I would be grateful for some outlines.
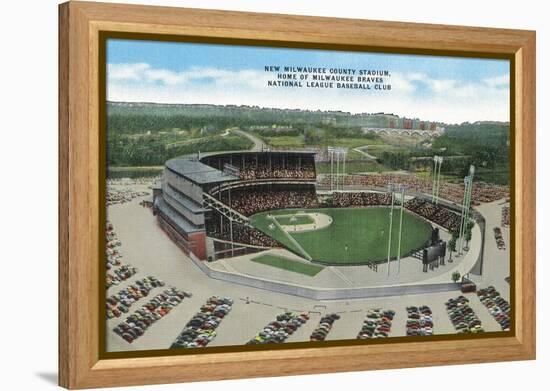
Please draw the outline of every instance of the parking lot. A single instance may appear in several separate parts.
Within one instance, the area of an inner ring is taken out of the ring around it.
[[[340,316],[326,336],[326,340],[355,339],[361,329],[368,311],[378,308],[395,311],[389,336],[405,336],[407,332],[408,306],[428,306],[432,312],[433,334],[456,333],[445,306],[445,302],[460,295],[460,291],[405,296],[339,301],[316,301],[211,279],[196,267],[160,228],[150,210],[140,205],[141,197],[128,202],[109,206],[108,217],[121,243],[117,248],[122,255],[121,263],[137,269],[135,274],[108,289],[107,298],[133,285],[139,280],[151,276],[164,282],[166,286],[153,288],[148,297],[138,300],[130,306],[129,312],[121,317],[107,320],[107,351],[128,351],[148,349],[167,349],[172,345],[190,320],[211,296],[228,297],[233,300],[231,310],[215,329],[215,337],[209,340],[208,346],[243,345],[252,339],[280,314],[287,312],[308,313],[311,318],[285,339],[285,343],[308,341],[324,315],[334,313]],[[144,333],[130,343],[112,331],[120,322],[169,286],[192,294],[171,309],[169,313],[147,327]],[[504,277],[509,275],[509,261],[504,253],[496,248],[492,230],[488,230],[488,241],[484,276],[475,280],[479,289],[494,285],[504,299],[509,300],[509,294]],[[479,319],[485,331],[498,331],[502,328],[474,292],[465,295],[469,301],[469,305]],[[492,218],[500,220],[500,206],[495,206]],[[508,228],[503,230],[504,241],[508,240]],[[481,206],[490,212],[492,206]],[[488,227],[492,226],[493,222],[488,220]]]

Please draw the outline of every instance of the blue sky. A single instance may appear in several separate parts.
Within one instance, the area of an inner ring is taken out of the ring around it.
[[[509,63],[505,60],[480,59],[298,49],[126,40],[109,40],[107,47],[108,77],[108,99],[118,101],[150,101],[162,103],[189,103],[244,104],[268,107],[334,110],[357,112],[392,112],[397,114],[444,122],[455,122],[485,120],[509,121]],[[264,65],[296,66],[388,70],[392,75],[383,81],[391,85],[391,91],[370,91],[341,89],[275,88],[267,86],[267,81],[276,75],[264,72]]]

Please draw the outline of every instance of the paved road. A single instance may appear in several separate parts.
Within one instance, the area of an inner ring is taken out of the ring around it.
[[[265,144],[260,138],[242,130],[234,129],[236,130],[232,130],[232,132],[240,135],[246,137],[254,143],[253,147],[249,150],[254,151],[260,151],[265,148]]]
[[[367,145],[359,147],[353,149],[356,151],[362,154],[369,159],[373,160],[377,160],[377,158],[365,151],[370,146],[368,145]]]

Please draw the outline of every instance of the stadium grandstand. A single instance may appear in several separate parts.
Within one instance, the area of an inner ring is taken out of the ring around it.
[[[218,152],[185,156],[166,161],[161,183],[153,191],[153,211],[161,227],[175,243],[189,255],[201,261],[228,258],[274,249],[285,249],[307,261],[331,265],[361,265],[385,262],[421,253],[423,249],[436,244],[431,236],[433,230],[441,228],[446,232],[445,240],[464,231],[460,206],[441,198],[437,203],[427,195],[429,190],[426,181],[407,176],[386,175],[344,176],[341,188],[336,191],[325,191],[327,176],[317,178],[314,151],[264,151]],[[443,185],[441,189],[446,199],[459,200],[459,190]],[[483,188],[473,190],[473,201],[482,194]],[[443,253],[428,262],[444,262]]]
[[[316,207],[318,203],[315,188],[316,178],[314,152],[270,151],[261,152],[233,152],[196,155],[173,159],[166,162],[161,185],[154,190],[153,211],[157,216],[160,225],[167,233],[187,254],[191,253],[199,259],[204,260],[215,252],[222,257],[225,249],[233,255],[237,251],[256,251],[267,248],[281,246],[277,241],[250,226],[248,217],[259,212],[276,209]],[[207,238],[214,238],[213,248],[209,249]],[[235,244],[241,245],[235,250]]]

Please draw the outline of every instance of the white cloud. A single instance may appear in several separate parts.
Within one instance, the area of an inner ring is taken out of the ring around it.
[[[427,79],[425,81],[431,89],[432,90],[436,93],[443,93],[454,89],[457,85],[457,81],[452,79]]]
[[[509,85],[510,80],[509,75],[505,74],[507,75],[503,75],[490,78],[487,78],[483,80],[486,85],[491,88],[508,87]]]
[[[422,73],[395,73],[386,81],[392,84],[392,92],[336,89],[320,89],[285,87],[267,87],[267,80],[274,76],[261,70],[248,69],[242,70],[231,70],[212,67],[195,67],[179,72],[156,68],[144,63],[135,64],[110,64],[108,68],[108,99],[114,101],[133,101],[140,102],[224,104],[246,105],[281,108],[320,110],[339,110],[353,112],[392,112],[400,115],[450,123],[458,123],[466,121],[490,120],[509,121],[509,93],[507,88],[501,88],[509,82],[507,77],[485,79],[477,83],[462,83],[453,79],[433,79]]]
[[[193,67],[185,71],[177,72],[160,68],[154,68],[145,63],[138,63],[134,64],[109,64],[107,70],[107,76],[109,83],[115,84],[118,82],[139,82],[143,84],[161,84],[169,86],[182,86],[194,82],[202,82],[209,80],[218,85],[237,84],[246,84],[256,88],[265,86],[266,75],[262,72],[253,70],[245,70],[233,71],[210,67]]]
[[[107,76],[109,81],[142,81],[143,79],[144,72],[151,68],[149,64],[143,63],[135,63],[133,64],[108,64],[107,71]]]

